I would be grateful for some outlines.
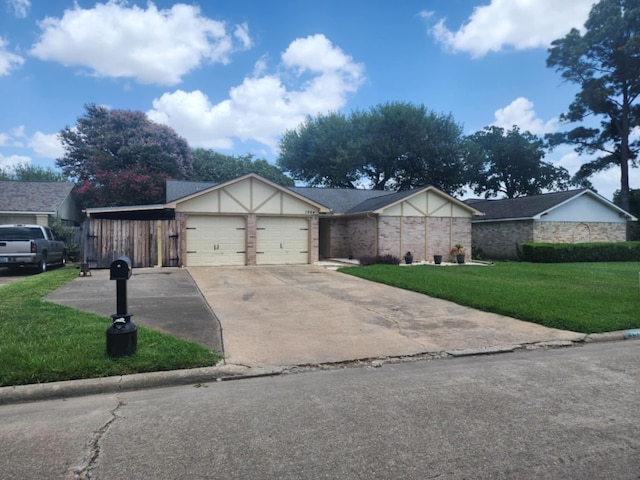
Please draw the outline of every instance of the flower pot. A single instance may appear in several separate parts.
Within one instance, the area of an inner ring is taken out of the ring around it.
[[[443,257],[442,255],[434,255],[434,263],[437,265],[441,264]]]
[[[465,262],[465,255],[463,254],[457,254],[456,257],[457,263],[460,264],[464,264]]]
[[[406,264],[412,264],[413,261],[413,257],[411,256],[405,256],[405,260]]]

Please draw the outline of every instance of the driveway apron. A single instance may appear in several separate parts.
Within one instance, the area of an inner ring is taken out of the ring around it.
[[[187,269],[222,325],[226,362],[250,366],[291,365],[313,364],[395,356],[408,356],[422,353],[534,343],[538,342],[583,339],[583,334],[553,329],[503,316],[479,311],[442,300],[361,279],[317,266],[296,266],[224,267],[194,267]]]

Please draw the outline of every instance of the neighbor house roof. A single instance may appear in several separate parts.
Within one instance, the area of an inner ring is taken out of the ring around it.
[[[69,196],[74,188],[74,184],[69,182],[35,182],[13,181],[0,181],[0,212],[12,212],[50,214],[55,214],[63,203]]]
[[[465,203],[485,213],[484,217],[473,221],[480,222],[502,220],[525,220],[538,219],[544,214],[562,205],[583,195],[587,195],[631,218],[635,218],[603,197],[588,189],[579,189],[566,191],[550,193],[532,196],[507,199],[476,199],[466,200]]]

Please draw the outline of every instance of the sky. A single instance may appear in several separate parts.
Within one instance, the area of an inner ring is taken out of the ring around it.
[[[559,121],[560,114],[566,112],[578,89],[562,81],[560,74],[546,67],[547,50],[552,40],[563,37],[573,28],[582,28],[594,0],[232,0],[161,1],[0,0],[0,168],[25,163],[51,169],[64,152],[57,136],[61,129],[74,126],[89,104],[145,112],[153,121],[169,125],[194,148],[203,147],[227,154],[250,154],[275,162],[282,133],[295,128],[309,115],[365,110],[387,102],[409,102],[439,113],[451,114],[468,135],[492,124],[508,129],[514,125],[538,135],[570,129]],[[545,160],[566,168],[572,175],[586,159],[565,145],[546,155]],[[590,178],[600,194],[609,199],[619,187],[619,170],[612,169]],[[640,173],[633,169],[630,188],[640,188]]]

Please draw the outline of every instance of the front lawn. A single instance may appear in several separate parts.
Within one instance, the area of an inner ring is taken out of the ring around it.
[[[640,262],[607,263],[538,264],[514,262],[505,262],[490,266],[476,266],[472,265],[448,266],[419,265],[408,267],[381,265],[339,269],[344,273],[449,300],[459,304],[532,322],[555,328],[585,333],[594,333],[628,329],[640,327],[640,286],[639,282]]]
[[[78,271],[70,266],[31,276],[0,287],[0,386],[16,385],[128,374],[135,373],[211,366],[221,359],[216,354],[197,344],[183,340],[137,325],[138,349],[134,355],[118,359],[112,359],[107,356],[105,331],[112,322],[110,318],[43,301],[43,297],[55,289],[77,277]]]

